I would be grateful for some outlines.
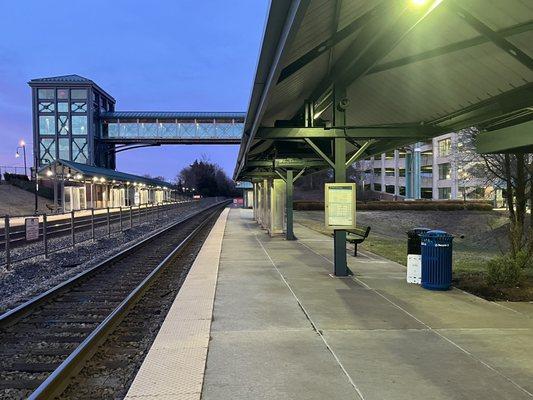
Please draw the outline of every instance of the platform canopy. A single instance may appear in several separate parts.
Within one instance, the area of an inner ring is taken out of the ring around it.
[[[479,134],[478,149],[484,152],[529,151],[533,150],[533,3],[528,0],[294,0],[288,1],[272,0],[234,177],[240,179],[274,175],[276,168],[305,168],[309,170],[335,166],[335,152],[343,151],[347,165],[359,158],[383,152],[459,129],[474,126],[485,132]],[[345,138],[344,144],[335,142],[335,138]]]
[[[139,185],[144,187],[148,187],[170,189],[174,189],[175,185],[167,182],[152,178],[140,176],[118,171],[65,160],[59,159],[48,165],[41,167],[38,172],[41,176],[51,179],[55,174],[61,180],[80,181],[78,182],[93,181],[97,183]]]

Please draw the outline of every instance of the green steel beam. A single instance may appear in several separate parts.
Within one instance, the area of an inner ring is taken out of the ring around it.
[[[367,141],[346,161],[346,167],[348,167],[363,156],[365,154],[365,150],[368,148],[371,143],[370,141]]]
[[[428,2],[426,6],[421,6],[419,10],[415,10],[406,5],[404,10],[400,14],[398,18],[394,20],[392,24],[388,26],[385,32],[381,35],[357,57],[354,63],[335,80],[335,83],[347,87],[355,81],[369,72],[374,66],[388,55],[401,41],[410,32],[436,9],[448,0],[442,0],[442,2]],[[355,55],[360,53],[351,53]]]
[[[309,138],[305,138],[306,143],[322,158],[333,168],[335,168],[335,165],[331,159]]]
[[[295,182],[298,179],[303,175],[306,169],[307,168],[302,168],[304,169],[301,169],[299,173],[295,176],[294,177],[293,181]]]
[[[448,131],[478,125],[501,117],[521,109],[529,108],[533,103],[533,83],[527,83],[527,84],[469,106],[429,122],[430,125],[438,125],[448,130]]]
[[[275,172],[267,171],[247,171],[241,173],[240,177],[244,179],[245,178],[257,178],[262,177],[266,178],[271,177],[277,177],[277,175]]]
[[[278,84],[288,78],[321,55],[334,47],[343,40],[347,38],[373,19],[377,15],[383,12],[383,8],[386,6],[386,2],[382,2],[350,23],[344,28],[336,32],[330,37],[284,68],[281,72],[278,80]]]
[[[251,167],[258,168],[287,168],[298,169],[305,168],[322,167],[327,167],[327,163],[321,159],[292,158],[282,158],[284,159],[266,160],[255,160],[247,161],[246,167],[251,168]]]
[[[423,140],[429,137],[441,135],[447,132],[445,129],[429,125],[416,125],[410,126],[402,125],[396,126],[392,125],[390,126],[373,126],[359,127],[355,126],[339,127],[329,129],[325,129],[321,127],[315,128],[306,128],[302,127],[296,128],[277,128],[263,127],[259,129],[256,135],[256,139],[271,140],[294,139],[317,138],[336,138],[340,137],[358,139],[375,139],[408,138],[414,141],[421,139]]]
[[[480,45],[491,41],[484,35],[462,41],[439,47],[428,51],[405,57],[377,65],[370,70],[367,74],[371,74],[388,70],[422,61]],[[497,34],[502,37],[508,37],[533,30],[533,21],[528,21],[523,23],[517,24],[507,28],[496,31]]]
[[[452,11],[466,22],[470,26],[507,53],[514,57],[519,62],[533,71],[533,59],[523,51],[500,35],[459,5],[456,0],[448,0],[448,10]]]
[[[280,178],[281,179],[285,182],[287,182],[287,180],[285,176],[283,176],[279,170],[275,169],[274,171]]]
[[[529,152],[533,151],[533,121],[529,121],[524,123],[492,131],[479,133],[476,138],[476,150],[480,153],[495,153],[518,152]]]
[[[363,26],[356,37],[331,68],[329,73],[314,89],[310,97],[312,100],[316,100],[323,96],[324,93],[331,89],[335,82],[335,78],[340,75],[354,64],[358,60],[360,55],[381,35],[385,32],[387,26],[391,24],[398,16],[403,8],[398,6],[390,7],[387,5],[371,22]]]
[[[398,2],[388,2],[383,12],[362,28],[357,36],[338,59],[328,75],[315,87],[310,97],[313,101],[318,99],[334,85],[346,87],[360,77],[364,75],[388,54],[405,36],[440,4],[432,2],[415,10],[410,7],[406,2],[396,1]]]

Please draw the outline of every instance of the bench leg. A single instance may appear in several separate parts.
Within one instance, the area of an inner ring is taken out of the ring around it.
[[[353,256],[356,257],[357,257],[357,245],[358,247],[357,243],[354,243],[354,252]]]

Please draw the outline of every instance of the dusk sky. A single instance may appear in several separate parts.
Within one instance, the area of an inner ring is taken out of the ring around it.
[[[268,8],[268,0],[155,0],[148,2],[139,0],[87,1],[57,0],[46,2],[31,0],[27,1],[1,1],[0,13],[3,17],[0,31],[0,166],[23,166],[22,160],[14,158],[18,141],[24,137],[31,153],[31,93],[27,82],[34,78],[72,74],[77,74],[93,80],[117,99],[117,111],[246,111],[249,99]],[[172,180],[180,169],[203,155],[222,166],[231,177],[239,146],[185,146],[181,145],[134,150],[118,154],[116,169],[137,174],[162,175]]]

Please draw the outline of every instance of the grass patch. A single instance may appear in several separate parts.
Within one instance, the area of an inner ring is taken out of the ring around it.
[[[427,212],[420,214],[411,213],[402,215],[392,212],[373,211],[359,214],[359,220],[362,225],[370,225],[372,230],[369,236],[359,248],[368,251],[405,266],[407,259],[407,238],[404,231],[415,226],[440,226],[445,223],[454,226],[461,225],[465,231],[465,239],[455,238],[453,246],[453,286],[488,300],[519,301],[533,301],[533,269],[526,270],[524,280],[515,287],[507,288],[500,285],[489,285],[486,278],[487,274],[487,265],[489,260],[501,254],[496,242],[489,240],[495,235],[505,239],[503,230],[493,231],[488,228],[489,223],[483,223],[473,224],[483,216],[492,225],[499,227],[506,219],[498,214],[488,214],[471,212],[457,218],[457,212],[446,213],[438,212]],[[296,214],[297,222],[309,228],[329,236],[331,232],[325,229],[323,213],[315,211],[301,211]]]

